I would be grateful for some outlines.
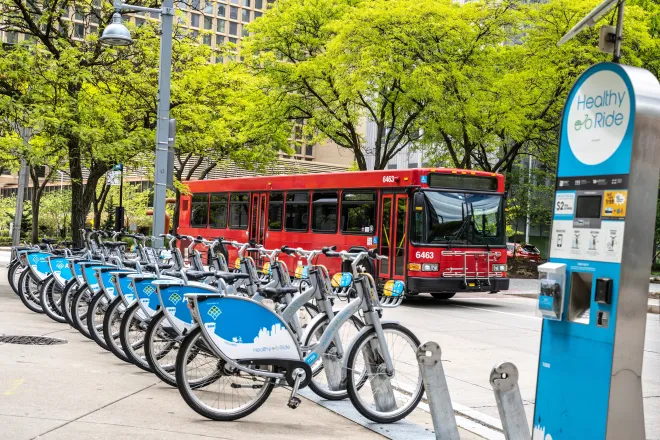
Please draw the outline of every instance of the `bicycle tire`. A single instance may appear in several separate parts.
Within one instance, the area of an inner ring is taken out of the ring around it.
[[[419,371],[418,383],[420,383],[419,389],[409,392],[413,398],[410,405],[406,408],[392,413],[377,413],[374,409],[369,406],[365,405],[359,395],[360,390],[364,384],[364,375],[360,375],[361,380],[356,383],[354,374],[347,374],[347,390],[351,401],[354,407],[366,418],[377,423],[392,423],[404,418],[414,410],[421,400],[424,392],[424,388],[420,372],[415,358],[415,365]],[[353,344],[348,359],[348,372],[363,371],[355,366],[359,355],[365,342],[377,335],[373,328],[358,337]],[[390,330],[402,333],[409,339],[410,344],[414,354],[421,343],[418,339],[408,328],[396,323],[382,323],[383,332]],[[394,375],[398,374],[395,369]]]
[[[308,386],[314,393],[326,400],[343,400],[349,397],[346,389],[341,391],[329,392],[322,386],[313,379],[324,372],[322,363],[319,368],[312,368],[313,372],[313,377]],[[301,345],[307,347],[311,345],[310,339],[314,336],[318,329],[328,325],[329,321],[326,314],[326,317],[315,323],[314,327],[310,328],[306,338]],[[357,317],[353,316],[350,319],[357,331],[364,327],[364,323]],[[342,341],[345,349],[349,348],[351,340]],[[329,348],[329,351],[332,347],[332,344]],[[314,364],[310,366],[314,367]]]
[[[146,328],[142,328],[140,317],[135,316],[140,309],[139,303],[135,302],[126,311],[122,320],[120,331],[120,339],[123,350],[125,354],[132,363],[141,369],[148,372],[153,372],[145,358],[135,351],[135,345],[139,345],[141,348],[144,344],[144,336],[146,332]],[[142,334],[142,338],[141,342],[133,343],[129,337],[129,333],[134,330]]]
[[[63,294],[62,290],[57,283],[52,275],[51,275],[42,283],[40,291],[40,302],[44,311],[47,316],[56,322],[62,323],[66,323],[66,320],[62,314],[61,305]],[[59,295],[59,302],[56,300],[54,295]]]
[[[197,413],[211,420],[224,421],[231,421],[240,419],[247,416],[257,410],[267,400],[273,389],[274,385],[272,380],[265,380],[265,385],[261,387],[261,394],[256,398],[252,404],[240,410],[229,413],[225,413],[218,411],[214,411],[201,404],[193,392],[201,387],[191,387],[191,383],[195,383],[196,381],[189,382],[186,368],[188,364],[189,353],[195,350],[199,350],[196,343],[201,339],[203,342],[203,337],[201,328],[197,327],[188,334],[182,342],[177,356],[176,367],[176,375],[177,387],[185,402]],[[210,352],[207,348],[205,351]]]
[[[120,336],[120,329],[122,317],[126,310],[126,308],[121,297],[116,297],[109,305],[104,317],[103,328],[103,336],[109,351],[113,353],[119,359],[127,363],[132,364],[132,362],[125,354],[121,345]]]
[[[39,283],[33,277],[29,270],[22,271],[19,281],[19,297],[25,306],[31,311],[37,313],[44,313],[43,309],[38,299],[39,291]]]
[[[62,315],[68,324],[73,328],[77,330],[77,328],[72,316],[71,311],[73,300],[78,289],[78,281],[74,279],[70,281],[65,286],[61,305]]]
[[[89,334],[89,330],[87,327],[87,313],[90,303],[93,298],[87,284],[83,284],[77,291],[73,299],[71,310],[71,316],[76,328],[81,334],[89,339],[93,337]]]
[[[175,368],[176,358],[171,367],[163,366],[160,361],[164,357],[162,352],[158,353],[154,346],[154,341],[162,325],[163,321],[168,321],[162,309],[152,317],[147,329],[145,336],[145,357],[155,375],[165,383],[173,387],[177,387],[175,372]],[[177,352],[180,345],[178,341],[172,340],[167,343],[172,345],[167,348],[168,353],[172,350],[176,348]]]
[[[108,303],[107,298],[102,292],[98,292],[92,299],[88,308],[86,322],[89,333],[92,339],[102,348],[109,351],[107,344],[103,336],[103,323]],[[98,322],[98,316],[99,314],[103,315],[100,324]],[[100,325],[100,331],[98,330]]]
[[[10,286],[16,295],[19,295],[18,286],[18,282],[22,273],[25,269],[18,260],[15,260],[10,263],[8,270],[8,279]]]

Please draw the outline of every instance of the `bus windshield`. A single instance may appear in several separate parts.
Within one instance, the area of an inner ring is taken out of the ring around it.
[[[445,192],[424,190],[426,206],[422,209],[415,210],[414,229],[413,236],[416,242],[426,244],[489,246],[498,246],[505,245],[504,201],[502,195],[480,194],[457,192]]]

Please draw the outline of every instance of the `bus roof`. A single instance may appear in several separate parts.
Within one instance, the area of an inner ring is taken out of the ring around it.
[[[240,191],[282,191],[298,189],[336,189],[349,188],[354,189],[365,188],[401,188],[413,186],[429,187],[429,174],[455,175],[459,177],[468,178],[472,176],[481,178],[488,177],[497,179],[496,192],[504,192],[504,176],[500,174],[481,171],[446,168],[418,168],[414,169],[396,169],[331,173],[264,176],[185,181],[193,193]]]

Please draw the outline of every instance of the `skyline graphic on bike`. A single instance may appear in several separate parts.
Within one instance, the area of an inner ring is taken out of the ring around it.
[[[263,306],[253,302],[231,297],[210,297],[198,299],[199,314],[206,329],[211,335],[212,339],[224,353],[233,358],[240,359],[278,357],[276,358],[300,359],[296,343],[282,321],[275,313]]]

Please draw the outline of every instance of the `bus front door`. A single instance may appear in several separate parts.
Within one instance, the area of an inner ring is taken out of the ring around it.
[[[258,244],[264,245],[265,239],[266,223],[267,201],[267,193],[253,193],[251,203],[251,216],[249,236],[250,241],[252,241]]]
[[[407,225],[408,195],[404,194],[383,194],[381,197],[381,209],[379,235],[380,250],[379,254],[388,258],[380,260],[379,273],[380,278],[404,280],[405,276]]]

